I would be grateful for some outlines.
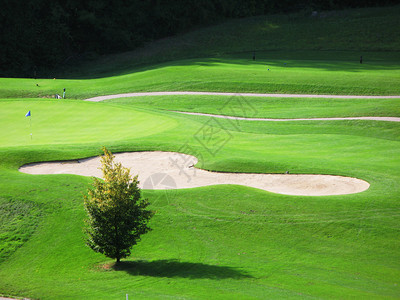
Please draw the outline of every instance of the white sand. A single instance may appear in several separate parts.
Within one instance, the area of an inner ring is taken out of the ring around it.
[[[196,158],[189,155],[171,152],[156,152],[135,152],[115,154],[115,160],[131,170],[133,174],[138,174],[141,187],[147,189],[175,189],[190,188],[220,184],[232,184],[243,185],[281,194],[294,195],[316,196],[349,194],[362,192],[369,188],[369,183],[359,179],[347,177],[326,175],[267,174],[228,173],[210,172],[192,167],[198,162]],[[38,163],[22,166],[19,171],[30,174],[74,174],[78,175],[102,177],[100,160],[99,156],[87,159],[75,161]]]

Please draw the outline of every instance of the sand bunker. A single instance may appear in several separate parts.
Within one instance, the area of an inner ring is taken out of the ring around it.
[[[198,162],[195,157],[179,153],[154,151],[156,152],[135,152],[115,154],[115,160],[126,167],[131,168],[133,174],[138,174],[141,188],[148,189],[173,189],[190,188],[220,184],[232,184],[243,185],[281,194],[294,195],[316,196],[349,194],[362,192],[369,188],[369,183],[359,179],[347,177],[326,175],[267,174],[229,173],[210,172],[192,167]],[[71,174],[89,176],[102,177],[100,159],[97,157],[74,161],[37,163],[26,165],[20,168],[21,172],[32,174]]]

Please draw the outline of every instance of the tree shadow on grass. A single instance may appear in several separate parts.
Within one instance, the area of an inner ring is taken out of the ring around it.
[[[211,265],[200,263],[181,262],[177,260],[165,260],[147,261],[139,260],[137,261],[125,261],[114,264],[111,268],[116,271],[123,271],[134,276],[141,276],[164,277],[171,278],[176,277],[196,279],[208,278],[209,279],[225,279],[232,278],[236,279],[245,278],[253,278],[245,272],[230,267],[224,266]]]

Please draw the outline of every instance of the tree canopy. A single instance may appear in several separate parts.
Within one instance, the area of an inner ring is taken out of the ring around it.
[[[149,202],[141,197],[141,191],[138,185],[138,176],[131,177],[129,169],[125,168],[119,163],[115,163],[113,154],[105,148],[103,148],[104,156],[101,157],[102,169],[104,180],[94,178],[92,186],[88,191],[88,195],[84,196],[84,204],[87,215],[85,222],[86,244],[95,251],[103,254],[119,262],[121,258],[127,258],[131,253],[131,249],[140,240],[140,236],[151,230],[148,224],[149,220],[153,216],[153,212],[147,209]]]

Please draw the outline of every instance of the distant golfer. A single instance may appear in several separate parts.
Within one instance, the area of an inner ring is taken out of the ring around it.
[[[65,97],[66,89],[64,87],[63,92],[63,99],[65,99]]]

